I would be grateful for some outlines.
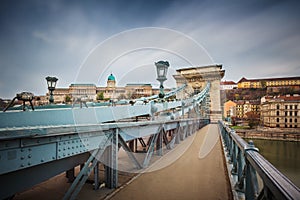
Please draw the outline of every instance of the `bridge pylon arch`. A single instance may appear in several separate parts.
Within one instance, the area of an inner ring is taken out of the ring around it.
[[[210,120],[212,123],[216,123],[222,119],[222,115],[220,95],[220,83],[225,74],[225,70],[222,69],[222,65],[211,65],[207,66],[197,66],[185,68],[177,69],[175,75],[172,76],[176,79],[177,88],[184,84],[188,85],[187,89],[178,93],[176,97],[178,99],[186,99],[189,95],[198,93],[204,88],[208,81],[210,82],[210,91],[209,93],[210,97],[209,110]]]

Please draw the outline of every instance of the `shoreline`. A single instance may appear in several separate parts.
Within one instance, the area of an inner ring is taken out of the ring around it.
[[[251,130],[235,130],[238,135],[243,138],[252,139],[256,139],[275,140],[288,141],[299,142],[300,140],[300,132],[285,132],[281,130],[280,131],[276,130],[272,131],[268,130],[258,130],[255,129]]]

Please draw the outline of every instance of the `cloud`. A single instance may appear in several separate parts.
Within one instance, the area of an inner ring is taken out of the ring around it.
[[[299,3],[295,1],[238,1],[234,0],[226,1],[178,1],[154,1],[149,2],[129,1],[122,3],[116,1],[83,3],[79,1],[72,2],[60,1],[30,1],[14,5],[7,3],[0,8],[0,25],[2,29],[0,36],[0,66],[3,72],[0,76],[1,81],[0,96],[9,96],[20,88],[26,83],[40,94],[46,93],[45,87],[40,84],[28,82],[20,77],[13,85],[5,74],[13,74],[21,70],[24,77],[30,77],[35,80],[51,74],[59,77],[58,87],[66,87],[74,81],[79,81],[78,74],[82,74],[82,81],[88,81],[98,84],[105,84],[107,76],[113,70],[119,80],[130,80],[129,71],[133,72],[132,80],[137,80],[138,74],[142,72],[139,68],[144,69],[160,59],[169,59],[172,66],[177,67],[191,63],[195,65],[204,65],[208,63],[222,63],[226,72],[225,79],[238,80],[243,76],[249,77],[288,76],[299,74],[300,30],[299,17]],[[145,33],[136,34],[131,39],[125,37],[108,45],[91,59],[87,61],[93,49],[110,37],[123,31],[144,27],[160,27],[173,29],[200,44],[199,49],[194,46],[188,45],[192,42],[171,34],[164,35]],[[94,66],[84,71],[86,65]],[[205,56],[213,58],[205,60]],[[140,45],[146,49],[139,49]],[[198,52],[202,47],[202,53]],[[35,76],[31,75],[34,70]]]

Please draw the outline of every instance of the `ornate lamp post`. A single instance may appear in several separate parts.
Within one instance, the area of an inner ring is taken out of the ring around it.
[[[49,99],[49,103],[54,103],[53,92],[55,89],[57,80],[59,79],[55,77],[48,77],[50,76],[46,77],[46,81],[47,81],[48,88],[50,95]]]
[[[160,83],[160,89],[159,98],[163,99],[165,95],[164,92],[163,82],[166,80],[167,80],[166,75],[167,75],[167,71],[169,66],[169,62],[167,61],[160,61],[155,63],[157,70],[157,79]]]

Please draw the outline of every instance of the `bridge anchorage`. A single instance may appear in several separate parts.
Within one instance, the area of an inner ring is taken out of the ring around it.
[[[27,189],[65,171],[67,178],[72,183],[62,199],[75,199],[90,175],[94,172],[94,189],[98,189],[101,183],[98,172],[100,164],[104,164],[105,186],[109,188],[118,188],[118,153],[121,147],[126,152],[136,170],[142,170],[148,167],[154,155],[163,156],[164,148],[172,149],[183,140],[205,125],[209,123],[210,82],[207,82],[200,92],[178,101],[166,101],[169,98],[187,89],[188,84],[182,84],[176,89],[164,95],[164,101],[158,101],[159,96],[155,95],[151,97],[136,99],[134,105],[88,107],[84,108],[66,108],[40,109],[36,107],[35,111],[25,112],[0,112],[0,188],[0,195],[1,199],[13,197],[17,193]],[[74,170],[75,166],[81,166],[80,172],[75,176]],[[144,157],[140,160],[136,156],[139,152],[143,152]],[[142,150],[137,148],[142,146]]]

